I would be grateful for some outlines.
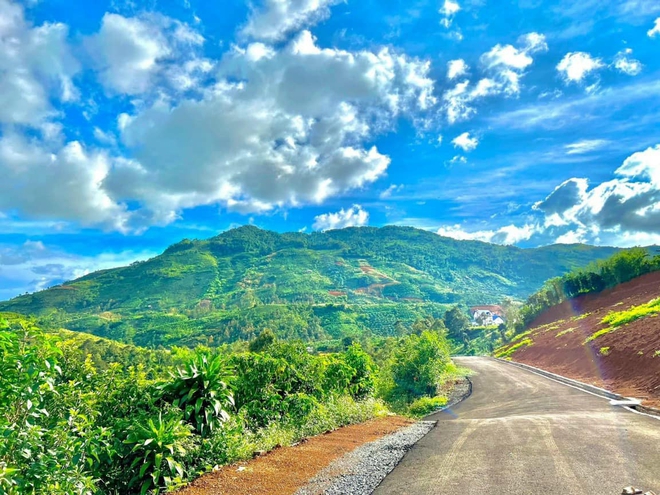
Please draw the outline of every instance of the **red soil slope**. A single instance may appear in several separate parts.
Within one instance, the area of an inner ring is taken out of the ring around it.
[[[511,355],[511,359],[615,391],[626,396],[641,398],[649,405],[660,406],[660,317],[646,317],[623,326],[588,343],[584,341],[595,332],[609,326],[600,322],[610,311],[623,311],[647,302],[660,296],[660,271],[641,277],[599,294],[582,296],[549,309],[538,317],[530,327],[532,331],[528,337],[534,342],[531,346],[522,347]]]

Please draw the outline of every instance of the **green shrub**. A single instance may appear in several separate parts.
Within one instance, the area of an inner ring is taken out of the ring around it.
[[[183,416],[185,420],[191,423],[200,435],[205,436],[212,432],[215,427],[229,418],[228,409],[234,406],[234,399],[229,386],[234,377],[222,358],[218,356],[210,358],[204,355],[198,357],[183,368],[178,368],[176,372],[171,375],[171,382],[162,387],[164,398],[183,411]]]
[[[447,403],[447,397],[423,397],[416,400],[409,406],[408,411],[411,416],[416,417],[423,417],[444,407]]]

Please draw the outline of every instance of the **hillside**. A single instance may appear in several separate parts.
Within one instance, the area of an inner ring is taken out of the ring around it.
[[[548,279],[612,255],[617,249],[576,245],[564,245],[527,249],[445,238],[426,231],[406,227],[352,228],[312,234],[292,233],[279,234],[246,225],[207,240],[185,240],[170,247],[160,256],[127,267],[97,272],[60,286],[0,303],[0,310],[38,316],[42,325],[58,326],[146,346],[211,344],[251,338],[263,328],[270,327],[281,337],[310,339],[335,338],[367,332],[392,335],[398,322],[407,324],[424,315],[440,316],[449,305],[457,303],[480,304],[497,302],[505,296],[523,299],[536,290]]]
[[[660,307],[660,271],[645,275],[598,294],[590,294],[566,301],[545,311],[529,326],[530,330],[519,335],[508,345],[498,350],[497,355],[606,388],[627,396],[645,398],[649,404],[660,406]]]

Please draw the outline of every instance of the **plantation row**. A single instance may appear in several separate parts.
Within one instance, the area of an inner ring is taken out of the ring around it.
[[[251,343],[249,351],[234,353],[206,348],[194,350],[148,351],[100,340],[82,343],[69,333],[48,334],[35,327],[32,322],[15,315],[0,317],[0,494],[110,494],[153,493],[174,489],[216,466],[252,457],[255,452],[274,448],[348,424],[366,420],[392,409],[422,415],[443,404],[443,397],[435,397],[439,386],[457,371],[450,360],[445,332],[418,325],[410,335],[369,342],[370,355],[358,344],[350,344],[341,353],[313,354],[301,343],[280,343],[267,331]],[[127,365],[132,361],[145,364]]]
[[[641,248],[633,248],[616,254],[607,260],[593,263],[584,269],[571,272],[561,277],[554,278],[545,283],[543,288],[528,298],[525,305],[521,308],[516,330],[521,331],[534,321],[540,314],[549,308],[569,299],[585,294],[598,293],[646,274],[660,270],[660,255],[651,258],[648,250]]]

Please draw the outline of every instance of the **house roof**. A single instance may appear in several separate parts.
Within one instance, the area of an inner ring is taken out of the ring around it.
[[[504,313],[503,309],[501,306],[497,305],[486,305],[482,306],[475,306],[470,308],[470,312],[473,313],[476,311],[489,311],[496,314],[501,315],[505,314]]]

